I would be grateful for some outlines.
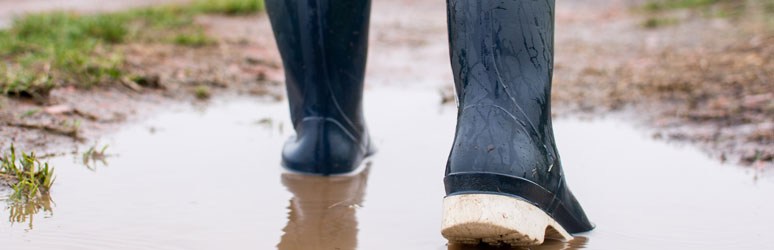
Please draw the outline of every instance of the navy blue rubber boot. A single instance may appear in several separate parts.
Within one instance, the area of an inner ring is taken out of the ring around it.
[[[275,37],[283,62],[291,116],[296,135],[287,141],[282,152],[283,166],[290,170],[303,173],[322,175],[346,174],[354,171],[360,166],[363,159],[374,152],[363,117],[362,104],[363,85],[368,45],[368,30],[371,0],[266,0],[265,3]]]
[[[449,241],[467,243],[483,242],[528,245],[541,244],[545,238],[572,238],[571,234],[594,229],[580,205],[569,189],[563,174],[563,167],[555,144],[551,120],[550,98],[553,64],[554,0],[538,1],[516,0],[503,1],[487,0],[447,0],[450,53],[458,102],[458,120],[455,137],[446,168],[444,182],[447,196],[444,201],[444,217],[442,233]]]

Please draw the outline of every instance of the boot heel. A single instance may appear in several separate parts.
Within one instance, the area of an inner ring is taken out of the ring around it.
[[[445,197],[443,201],[442,229],[441,234],[452,243],[475,244],[482,242],[495,245],[503,244],[522,246],[542,244],[545,238],[551,238],[571,240],[572,236],[552,218],[539,208],[520,199],[508,196],[489,194],[464,194]]]

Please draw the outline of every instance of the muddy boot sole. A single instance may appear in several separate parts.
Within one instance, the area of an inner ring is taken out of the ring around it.
[[[469,244],[477,244],[481,242],[493,245],[499,245],[504,244],[516,246],[541,245],[546,238],[571,240],[572,236],[552,218],[539,208],[523,200],[509,196],[489,194],[464,194],[449,196],[443,199],[443,206],[442,235],[452,243]]]

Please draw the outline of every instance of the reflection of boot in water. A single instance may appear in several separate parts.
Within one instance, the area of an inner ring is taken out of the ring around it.
[[[328,177],[304,175],[286,173],[282,175],[282,182],[294,196],[290,200],[288,222],[284,229],[284,233],[277,247],[281,250],[308,249],[355,249],[357,245],[357,220],[355,216],[356,208],[360,206],[363,200],[369,169],[367,168],[356,176],[340,176]]]

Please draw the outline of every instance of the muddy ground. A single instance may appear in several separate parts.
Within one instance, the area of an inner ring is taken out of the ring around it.
[[[702,8],[679,10],[663,13],[650,13],[642,11],[643,1],[620,1],[602,10],[586,1],[560,2],[557,16],[556,67],[554,78],[553,103],[560,112],[571,111],[602,113],[621,110],[659,129],[653,137],[696,144],[718,159],[761,167],[771,164],[774,152],[774,34],[772,30],[770,9],[764,10],[763,1],[748,1],[746,6],[725,7],[740,9],[737,15],[724,18],[706,17],[710,11]],[[674,20],[674,24],[649,28],[651,20]]]
[[[608,114],[623,115],[655,129],[654,137],[697,145],[715,158],[765,168],[774,165],[774,32],[755,7],[748,7],[750,15],[723,17],[708,17],[690,9],[653,13],[640,10],[644,1],[618,0],[610,1],[580,0],[557,2],[556,47],[553,98],[555,115],[589,114],[593,117]],[[13,142],[19,148],[44,154],[65,153],[79,143],[90,143],[124,123],[142,119],[172,102],[189,102],[195,105],[207,105],[206,95],[248,95],[280,101],[284,94],[282,68],[266,15],[243,17],[200,16],[197,20],[217,42],[213,45],[195,48],[158,44],[128,44],[120,47],[132,72],[143,77],[143,81],[95,87],[90,89],[56,88],[46,100],[0,96],[0,148],[5,151]],[[445,2],[440,0],[388,1],[373,2],[370,52],[367,85],[409,85],[421,82],[438,89],[445,99],[453,102],[446,41]],[[12,1],[0,1],[0,18],[6,19],[19,12]],[[102,11],[87,1],[75,1],[66,8],[87,11]],[[44,0],[39,0],[24,11],[49,10]],[[114,2],[106,11],[139,5],[133,1],[119,1],[133,4],[121,5]],[[669,15],[667,24],[650,25],[651,21]]]

